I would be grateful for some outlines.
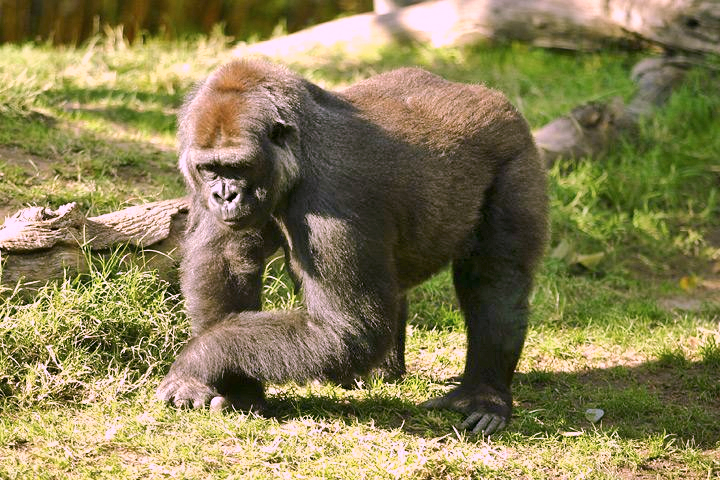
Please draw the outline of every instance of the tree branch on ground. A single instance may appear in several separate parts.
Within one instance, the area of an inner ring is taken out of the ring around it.
[[[100,216],[88,218],[83,215],[75,203],[66,204],[56,210],[40,207],[32,207],[21,210],[7,219],[0,229],[0,285],[12,288],[22,281],[24,288],[32,289],[44,285],[48,280],[62,279],[66,270],[72,274],[88,271],[88,252],[107,254],[123,246],[128,246],[124,261],[140,264],[148,269],[157,270],[163,278],[172,279],[179,257],[179,244],[184,230],[189,204],[185,197],[135,206]]]

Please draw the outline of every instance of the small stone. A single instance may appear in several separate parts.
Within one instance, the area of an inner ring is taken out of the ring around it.
[[[229,402],[225,397],[221,396],[217,396],[211,399],[210,406],[210,411],[221,411],[227,409],[229,406]]]
[[[598,422],[604,415],[604,411],[601,409],[590,408],[592,409],[587,409],[585,412],[585,418],[590,422],[594,424]]]

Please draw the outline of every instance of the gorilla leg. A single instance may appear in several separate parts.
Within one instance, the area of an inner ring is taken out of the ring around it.
[[[487,435],[502,428],[510,418],[512,406],[511,385],[512,377],[523,347],[526,332],[528,311],[527,298],[532,282],[530,273],[523,272],[522,267],[493,259],[494,265],[488,268],[490,258],[478,255],[454,262],[454,281],[460,305],[466,320],[468,342],[465,372],[460,386],[446,398],[450,401],[450,407],[461,410],[470,415],[461,426],[477,433],[483,430]]]
[[[399,304],[397,322],[395,328],[393,345],[388,354],[383,364],[379,367],[379,371],[383,376],[384,379],[392,381],[398,380],[404,376],[406,372],[405,357],[405,341],[407,318],[407,300],[405,294],[399,299]]]
[[[466,324],[468,344],[465,370],[461,385],[444,397],[431,400],[425,405],[453,409],[469,415],[461,426],[476,433],[490,434],[503,428],[510,418],[512,406],[511,381],[524,344],[528,318],[528,299],[532,286],[533,271],[544,245],[547,226],[544,203],[537,200],[543,198],[544,183],[533,178],[532,162],[520,161],[509,165],[499,175],[487,194],[480,222],[470,243],[470,248],[466,255],[453,261],[454,284]]]

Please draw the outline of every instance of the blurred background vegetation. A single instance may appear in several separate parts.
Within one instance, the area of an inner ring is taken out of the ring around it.
[[[221,25],[224,34],[239,40],[268,38],[275,32],[293,32],[340,16],[372,11],[373,0],[204,0],[199,2],[194,0],[0,0],[0,42],[49,41],[55,44],[76,44],[99,32],[105,26],[115,27],[122,24],[124,36],[131,44],[147,35],[170,39],[201,33],[209,33],[215,25]]]

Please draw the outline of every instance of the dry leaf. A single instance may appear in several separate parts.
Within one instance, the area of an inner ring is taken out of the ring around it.
[[[687,292],[692,290],[696,288],[698,284],[698,277],[693,275],[688,276],[684,276],[680,279],[679,284],[681,289]]]
[[[577,254],[575,257],[575,263],[579,264],[589,270],[595,270],[605,256],[605,252],[597,252],[590,254]]]
[[[551,252],[550,257],[561,260],[570,257],[573,251],[573,247],[567,240],[563,239]]]

